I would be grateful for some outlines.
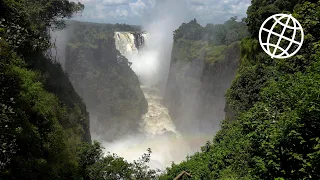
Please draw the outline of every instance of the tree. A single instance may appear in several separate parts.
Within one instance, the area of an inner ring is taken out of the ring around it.
[[[189,40],[198,40],[202,39],[203,33],[203,27],[199,24],[198,24],[196,19],[192,19],[189,23],[183,23],[178,29],[174,31],[174,40],[176,41],[181,38]]]
[[[65,74],[61,74],[57,73],[61,67],[55,66],[51,59],[45,55],[45,51],[50,47],[50,35],[48,29],[60,24],[61,18],[69,17],[79,10],[80,4],[77,5],[68,1],[43,1],[21,0],[17,1],[7,0],[2,0],[0,4],[0,78],[0,129],[2,133],[0,138],[1,142],[0,179],[78,179],[77,168],[77,156],[74,154],[76,145],[84,140],[83,133],[88,130],[79,121],[85,122],[88,121],[87,113],[80,98],[76,96],[69,97],[73,103],[66,105],[64,99],[60,99],[56,96],[62,97],[67,94],[62,95],[54,91],[54,86],[50,78],[56,76],[54,80],[67,78]],[[68,83],[58,87],[63,91],[69,88],[70,94],[75,93]],[[37,63],[45,65],[38,69]],[[49,71],[48,68],[51,72],[49,75],[44,73]],[[43,25],[39,21],[44,21]]]
[[[149,169],[146,163],[148,163],[150,159],[151,149],[148,149],[146,153],[139,159],[131,163],[128,162],[115,154],[111,154],[109,153],[105,155],[102,152],[102,148],[98,142],[94,142],[91,146],[91,144],[83,143],[79,149],[78,153],[80,158],[79,164],[80,169],[79,170],[84,180],[113,180],[128,179],[147,180],[154,179],[158,176],[156,175],[157,171]]]

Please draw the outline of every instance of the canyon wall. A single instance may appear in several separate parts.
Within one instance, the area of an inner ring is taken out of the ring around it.
[[[227,34],[229,31],[224,31],[224,37],[217,31],[222,27],[227,29],[231,23],[234,28],[241,28],[243,24],[232,19],[221,25],[208,25],[205,27],[200,26],[195,20],[183,24],[175,31],[170,70],[165,93],[164,102],[168,108],[171,116],[179,131],[183,133],[188,133],[192,132],[196,134],[214,134],[219,128],[220,123],[225,117],[225,102],[225,95],[235,76],[240,57],[240,48],[238,39],[243,34],[239,34],[232,39]],[[230,31],[233,31],[230,27]]]
[[[73,33],[66,47],[65,61],[65,69],[69,76],[73,85],[78,93],[83,99],[87,106],[90,114],[91,126],[91,133],[94,139],[106,141],[111,141],[124,135],[135,132],[138,128],[142,114],[147,113],[147,102],[140,88],[140,84],[137,76],[131,68],[131,64],[116,48],[114,36],[115,32],[119,30],[138,31],[138,29],[134,27],[123,25],[116,25],[73,22],[71,22]]]

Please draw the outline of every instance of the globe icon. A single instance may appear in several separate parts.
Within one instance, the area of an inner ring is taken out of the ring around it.
[[[303,29],[301,25],[292,15],[284,14],[276,14],[272,16],[265,20],[260,29],[259,34],[259,41],[262,48],[265,52],[273,58],[282,59],[288,58],[294,56],[300,49],[303,43],[304,38],[304,34]],[[272,27],[269,29],[266,27]]]

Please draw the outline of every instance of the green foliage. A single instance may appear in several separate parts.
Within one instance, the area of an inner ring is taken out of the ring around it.
[[[178,29],[174,31],[174,39],[175,41],[179,39],[196,40],[201,40],[203,35],[203,27],[199,24],[198,24],[196,19],[192,20],[188,23],[183,23]]]
[[[291,13],[294,7],[299,1],[300,0],[276,0],[272,1],[266,0],[255,0],[249,8],[248,7],[247,13],[247,17],[246,21],[248,25],[248,29],[252,36],[253,37],[258,37],[259,30],[264,20],[273,15],[279,13]]]
[[[13,96],[17,95],[19,91],[18,90],[18,84],[17,80],[13,77],[7,77],[5,74],[8,65],[6,64],[7,60],[11,58],[10,50],[6,44],[1,41],[0,42],[1,51],[0,56],[2,61],[0,63],[0,87],[6,87],[7,84],[12,84],[12,86],[7,86],[7,88],[1,88],[0,93],[0,129],[2,133],[0,137],[0,170],[4,169],[10,162],[17,150],[16,138],[14,134],[15,129],[14,128],[15,121],[14,120],[16,115],[13,109],[14,101]]]
[[[188,23],[183,23],[178,29],[174,31],[174,40],[175,42],[179,40],[180,39],[190,40],[194,41],[205,40],[209,42],[210,44],[219,45],[229,45],[236,41],[238,41],[245,37],[249,35],[247,31],[247,29],[246,24],[242,21],[237,21],[237,17],[232,17],[227,21],[223,24],[207,24],[206,27],[202,27],[201,25],[197,23],[196,19],[192,20]]]
[[[235,41],[239,41],[243,38],[249,35],[246,24],[244,21],[238,21],[237,17],[231,17],[230,19],[223,24],[208,24],[205,28],[205,39],[207,39],[212,43],[216,45],[222,45],[224,44],[229,45]]]
[[[50,35],[47,30],[51,30],[60,29],[65,26],[64,19],[69,18],[75,13],[79,11],[83,10],[84,6],[79,3],[70,2],[67,0],[23,0],[15,1],[9,0],[5,0],[0,2],[1,11],[0,16],[0,27],[2,30],[0,33],[1,38],[11,45],[12,48],[17,48],[19,52],[26,53],[26,49],[32,49],[36,51],[42,51],[47,50],[50,46]]]
[[[183,23],[174,33],[174,44],[172,54],[172,62],[180,61],[186,63],[190,62],[197,59],[203,59],[205,63],[212,64],[216,62],[223,61],[225,57],[227,50],[237,45],[237,41],[248,35],[245,24],[242,22],[238,22],[236,17],[234,17],[229,20],[223,24],[209,24],[205,27],[200,26],[195,19],[187,23]]]
[[[260,65],[251,66],[245,67],[239,73],[234,80],[230,89],[227,93],[229,107],[231,107],[236,114],[243,111],[250,109],[254,104],[260,100],[260,93],[261,89],[267,86],[268,80],[273,76],[274,72],[272,68]]]
[[[1,81],[3,92],[1,99],[1,106],[3,110],[1,125],[4,125],[5,129],[6,135],[4,140],[12,140],[12,142],[8,141],[0,142],[10,147],[15,149],[8,149],[8,147],[1,150],[7,158],[9,153],[14,153],[14,156],[10,157],[10,162],[6,162],[1,172],[1,177],[5,179],[15,177],[19,179],[26,178],[39,178],[44,179],[44,175],[48,175],[47,179],[53,179],[57,178],[60,171],[68,165],[71,170],[73,165],[69,163],[75,160],[71,151],[65,147],[72,146],[80,142],[72,142],[72,144],[66,144],[67,136],[59,122],[60,118],[66,120],[66,117],[59,115],[63,108],[60,104],[58,98],[44,89],[42,84],[39,80],[39,74],[29,70],[24,67],[22,61],[13,52],[9,52],[11,55],[1,53],[1,57],[7,60],[6,65],[1,61],[3,75]],[[8,80],[12,80],[12,83],[3,84]],[[45,171],[49,168],[52,171]],[[11,92],[7,90],[15,89]]]
[[[81,10],[84,6],[64,0],[48,1],[41,1],[23,0],[19,1],[5,0],[0,2],[0,121],[0,128],[1,132],[0,143],[0,179],[79,179],[76,151],[77,145],[84,141],[90,142],[88,115],[85,106],[74,90],[68,78],[59,65],[44,54],[50,46],[50,35],[47,30],[61,23],[63,18],[68,18],[77,11]]]
[[[190,179],[233,179],[231,178],[240,179],[251,179],[246,168],[248,167],[250,162],[247,161],[249,156],[247,148],[249,142],[245,138],[241,133],[241,129],[239,128],[238,123],[233,123],[225,122],[222,125],[222,130],[217,133],[212,143],[208,143],[200,149],[203,151],[186,158],[188,159],[177,165],[173,163],[170,168],[167,168],[167,172],[160,177],[160,179],[173,179],[179,173],[184,170],[191,174],[193,177]]]
[[[216,62],[220,62],[224,60],[225,60],[227,50],[233,48],[233,47],[238,45],[237,42],[228,46],[224,45],[217,46],[205,41],[194,41],[183,39],[181,39],[174,43],[174,44],[172,52],[172,62],[178,62],[188,63],[194,60],[201,59],[206,63],[212,65]]]
[[[119,157],[115,154],[111,154],[109,153],[105,155],[102,151],[102,148],[98,142],[94,142],[92,145],[85,143],[82,144],[79,149],[78,154],[80,158],[80,167],[81,167],[80,171],[84,180],[88,179],[95,180],[117,180],[123,179],[142,180],[146,180],[155,179],[157,176],[157,171],[153,170],[150,170],[146,163],[148,163],[150,159],[151,149],[148,149],[146,153],[138,160],[137,160],[132,163],[127,162],[123,158]]]
[[[21,2],[22,6],[27,7],[25,11],[27,15],[27,19],[31,22],[33,22],[32,27],[37,30],[42,30],[49,27],[53,29],[53,30],[57,29],[61,29],[65,27],[65,23],[64,19],[66,18],[68,19],[72,17],[76,12],[80,12],[84,9],[84,5],[78,2],[78,3],[73,2],[68,0],[22,0]]]
[[[66,26],[72,30],[72,33],[68,34],[70,35],[70,39],[68,43],[73,46],[84,45],[86,45],[96,47],[100,44],[96,43],[101,40],[110,42],[114,41],[114,32],[117,31],[134,32],[141,31],[140,27],[133,26],[124,24],[107,24],[91,23],[72,21],[68,21]]]
[[[87,142],[90,142],[91,136],[90,138],[89,125],[89,115],[87,111],[86,112],[86,107],[79,95],[75,91],[66,73],[62,69],[60,64],[42,56],[37,56],[33,56],[34,59],[32,65],[32,69],[33,69],[41,73],[40,77],[43,81],[42,83],[44,87],[47,91],[56,95],[60,101],[65,107],[61,112],[66,116],[68,120],[62,119],[59,120],[60,124],[67,128],[73,128],[78,134],[83,134],[82,138]]]
[[[262,100],[251,109],[240,117],[240,120],[243,124],[243,130],[247,135],[248,139],[252,142],[252,148],[251,152],[256,165],[253,172],[268,179],[276,177],[282,177],[286,178],[297,177],[308,177],[319,178],[319,165],[316,161],[320,158],[317,154],[320,152],[318,148],[319,145],[317,131],[319,127],[319,104],[320,84],[319,73],[310,73],[304,75],[301,73],[281,77],[277,82],[273,81],[267,88],[262,91]]]

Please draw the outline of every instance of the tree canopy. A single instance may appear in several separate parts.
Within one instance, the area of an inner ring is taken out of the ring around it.
[[[174,40],[176,41],[179,39],[192,40],[196,41],[201,40],[208,41],[213,44],[216,45],[229,45],[234,42],[240,40],[248,35],[246,24],[244,20],[238,21],[238,17],[232,17],[227,21],[223,24],[208,24],[204,27],[203,27],[199,24],[198,24],[196,19],[191,20],[189,23],[183,23],[178,29],[174,31]]]
[[[47,55],[47,49],[51,47],[49,29],[59,24],[63,24],[62,19],[67,18],[82,9],[83,5],[63,0],[55,1],[2,0],[0,4],[0,115],[1,142],[0,151],[0,179],[72,179],[77,178],[77,158],[75,154],[76,148],[81,142],[91,142],[89,130],[89,118],[85,106],[80,98],[75,92],[67,76],[56,62]]]

